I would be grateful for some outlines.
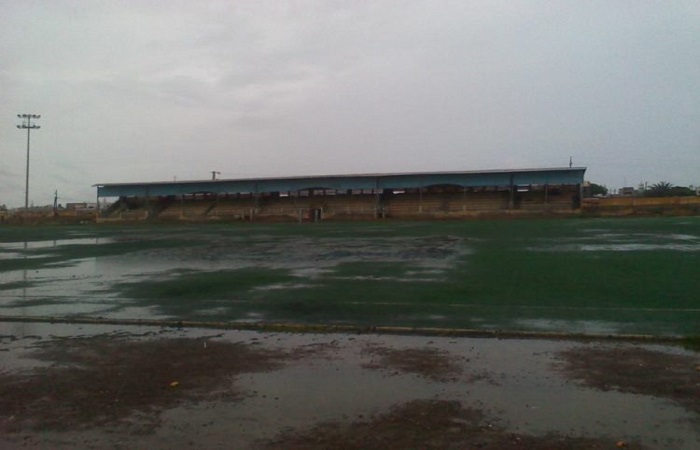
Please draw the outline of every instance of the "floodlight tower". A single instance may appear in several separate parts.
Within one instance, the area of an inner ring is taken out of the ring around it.
[[[30,131],[33,129],[38,129],[41,127],[31,120],[34,119],[38,119],[42,116],[33,114],[17,114],[18,118],[22,119],[23,121],[21,125],[17,125],[17,128],[22,129],[27,129],[27,157],[26,166],[25,199],[25,213],[27,212],[28,208],[29,175],[30,149]]]

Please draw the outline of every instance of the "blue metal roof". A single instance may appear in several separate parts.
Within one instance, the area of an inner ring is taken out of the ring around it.
[[[363,189],[404,189],[419,188],[438,185],[455,185],[465,187],[477,187],[545,184],[565,184],[574,185],[583,183],[586,167],[552,168],[458,172],[434,172],[391,174],[329,175],[318,176],[263,178],[160,182],[118,183],[96,184],[98,197],[138,197],[181,195],[199,193],[229,194],[244,193],[289,192],[310,189],[327,189],[340,190]]]

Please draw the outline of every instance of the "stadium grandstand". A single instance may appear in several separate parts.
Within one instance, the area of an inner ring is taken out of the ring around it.
[[[366,219],[435,219],[537,215],[550,214],[565,215],[580,212],[582,186],[586,167],[486,171],[341,175],[188,181],[96,184],[98,205],[101,199],[117,199],[111,205],[99,211],[99,221],[173,220],[308,221]]]

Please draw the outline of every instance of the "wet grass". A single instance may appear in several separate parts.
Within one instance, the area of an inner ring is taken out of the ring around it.
[[[224,298],[232,298],[253,288],[292,280],[287,271],[259,269],[248,269],[206,272],[175,273],[170,280],[153,281],[136,283],[128,283],[121,286],[125,295],[136,298],[158,298],[175,299],[182,298],[196,300]]]
[[[682,253],[671,251],[607,252],[549,252],[533,253],[513,245],[504,249],[486,245],[471,260],[472,269],[467,272],[464,285],[478,301],[493,304],[536,304],[540,306],[574,305],[582,307],[637,307],[663,308],[668,305],[690,308],[698,306],[697,299],[692,293],[697,292],[699,287],[695,265],[698,259],[698,253]]]
[[[685,338],[683,342],[683,346],[688,349],[693,351],[700,352],[700,335],[690,335]]]
[[[363,281],[367,281],[372,282],[372,279],[383,278],[384,281],[399,278],[405,277],[413,266],[407,263],[384,263],[367,261],[369,262],[359,262],[341,263],[335,267],[332,273],[323,275],[323,279],[334,279],[338,280],[352,278],[358,278]]]
[[[15,301],[3,306],[10,307],[19,307],[24,308],[39,307],[59,305],[63,303],[66,299],[60,299],[45,297],[41,297],[37,298],[27,298],[20,300]]]
[[[211,272],[179,272],[170,275],[169,279],[124,283],[115,286],[116,290],[121,292],[123,296],[133,299],[138,306],[156,306],[164,314],[182,318],[207,317],[211,318],[210,310],[228,311],[232,302],[249,301],[255,300],[254,289],[272,284],[289,282],[292,278],[287,271],[249,268],[238,270],[227,270]]]
[[[181,319],[208,318],[236,321],[258,316],[261,320],[318,323],[518,329],[549,326],[554,331],[596,322],[601,330],[612,323],[625,332],[693,335],[700,327],[700,278],[696,277],[700,255],[700,218],[683,218],[492,221],[456,222],[387,222],[299,224],[226,224],[186,226],[95,227],[46,227],[12,228],[0,227],[0,242],[17,242],[19,236],[32,242],[52,239],[95,238],[95,243],[87,245],[71,244],[28,249],[25,254],[42,257],[0,260],[0,272],[43,267],[82,259],[129,255],[136,265],[139,255],[151,252],[148,257],[167,258],[176,250],[182,269],[132,282],[119,281],[111,288],[124,299],[124,304],[151,307],[166,315]],[[238,264],[237,268],[206,270],[201,268],[205,261]],[[317,270],[312,276],[293,272],[291,266]]]
[[[21,270],[34,270],[52,264],[60,263],[63,260],[59,257],[34,257],[36,258],[18,259],[12,259],[0,260],[0,273]]]
[[[19,281],[17,282],[11,282],[0,284],[0,291],[9,290],[13,290],[17,289],[28,288],[35,284],[25,281]]]

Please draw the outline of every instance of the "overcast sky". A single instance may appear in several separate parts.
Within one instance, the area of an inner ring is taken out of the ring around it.
[[[215,169],[224,178],[334,174],[567,167],[571,155],[575,166],[587,166],[586,179],[614,188],[664,180],[677,185],[700,184],[700,4],[697,0],[627,1],[493,1],[379,1],[191,1],[100,1],[26,0],[0,2],[0,204],[23,206],[27,132],[16,128],[19,113],[41,114],[40,129],[31,133],[30,203],[50,204],[57,189],[60,203],[95,199],[94,183],[207,179]]]

